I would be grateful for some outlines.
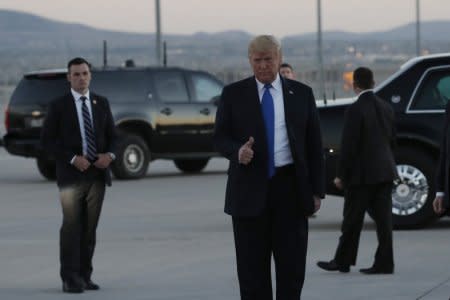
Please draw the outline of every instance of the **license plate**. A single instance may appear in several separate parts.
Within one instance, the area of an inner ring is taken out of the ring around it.
[[[29,122],[30,127],[42,127],[43,123],[43,118],[38,118],[40,119],[30,119],[30,124]]]

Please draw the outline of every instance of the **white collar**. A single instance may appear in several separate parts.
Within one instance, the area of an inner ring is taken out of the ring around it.
[[[277,75],[275,79],[272,83],[270,83],[275,90],[280,91],[282,90],[281,80],[279,75],[277,72]],[[265,84],[261,82],[255,77],[257,84],[258,91],[260,91],[264,89]]]
[[[361,91],[357,96],[358,99],[361,95],[369,92],[373,92],[373,89],[368,89]]]
[[[71,87],[71,92],[73,96],[76,101],[79,100],[83,96],[87,98],[89,101],[90,99],[90,94],[89,89],[84,95],[79,93],[73,89]]]

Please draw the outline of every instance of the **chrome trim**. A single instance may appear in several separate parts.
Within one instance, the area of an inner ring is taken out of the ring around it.
[[[419,212],[425,205],[428,199],[429,185],[425,174],[417,168],[411,165],[402,164],[396,166],[399,177],[399,179],[395,181],[392,190],[392,213],[397,216],[410,216]]]
[[[407,114],[427,114],[425,113],[432,114],[443,113],[446,111],[444,110],[412,110],[410,111],[406,111]]]
[[[333,100],[329,101],[325,104],[324,102],[323,104],[323,100],[316,100],[316,105],[318,108],[323,107],[330,107],[341,106],[351,104],[356,101],[357,97],[353,97],[351,98],[340,98]]]
[[[134,118],[128,117],[126,118],[122,118],[116,121],[115,124],[117,126],[125,122],[130,121],[141,121],[147,124],[151,127],[152,127],[151,123],[146,119],[144,118],[138,117],[140,118]]]
[[[419,88],[427,75],[431,72],[442,69],[449,69],[450,71],[450,65],[445,65],[441,66],[438,66],[429,68],[424,72],[416,85],[416,86],[409,100],[405,113],[409,114],[418,113],[441,113],[446,111],[444,110],[433,109],[427,110],[411,110],[410,108],[413,100],[416,95]]]
[[[44,75],[50,73],[57,73],[66,74],[67,72],[67,68],[58,68],[56,69],[46,69],[34,71],[28,72],[24,74],[25,76],[40,75]]]

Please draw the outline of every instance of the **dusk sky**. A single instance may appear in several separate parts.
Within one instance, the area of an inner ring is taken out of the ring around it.
[[[162,13],[162,25],[163,33],[192,33],[200,31],[213,32],[228,30],[243,30],[253,34],[269,33],[281,37],[288,35],[316,31],[317,25],[317,0],[278,0],[274,1],[260,0],[160,0]],[[37,0],[0,0],[0,9],[9,9],[32,13],[49,18],[62,21],[80,23],[99,28],[122,31],[139,32],[155,32],[155,0],[149,0]],[[342,30],[354,32],[363,32],[383,30],[415,21],[415,0],[322,0],[322,18],[323,30]],[[421,20],[450,20],[450,0],[421,0]]]

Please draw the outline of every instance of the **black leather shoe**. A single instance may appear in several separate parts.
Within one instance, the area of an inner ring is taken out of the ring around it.
[[[64,293],[83,293],[84,291],[83,287],[80,285],[73,282],[65,281],[63,283],[63,288],[62,288]]]
[[[98,290],[100,289],[99,285],[98,285],[91,280],[85,280],[83,281],[84,285],[84,289],[87,290]]]
[[[322,269],[328,271],[338,271],[344,273],[348,273],[350,270],[350,266],[346,265],[339,265],[333,260],[332,260],[328,262],[324,261],[321,261],[317,262],[317,266]]]
[[[364,268],[359,270],[361,273],[369,275],[380,274],[393,274],[394,272],[393,268],[382,268],[373,266],[369,268]]]

